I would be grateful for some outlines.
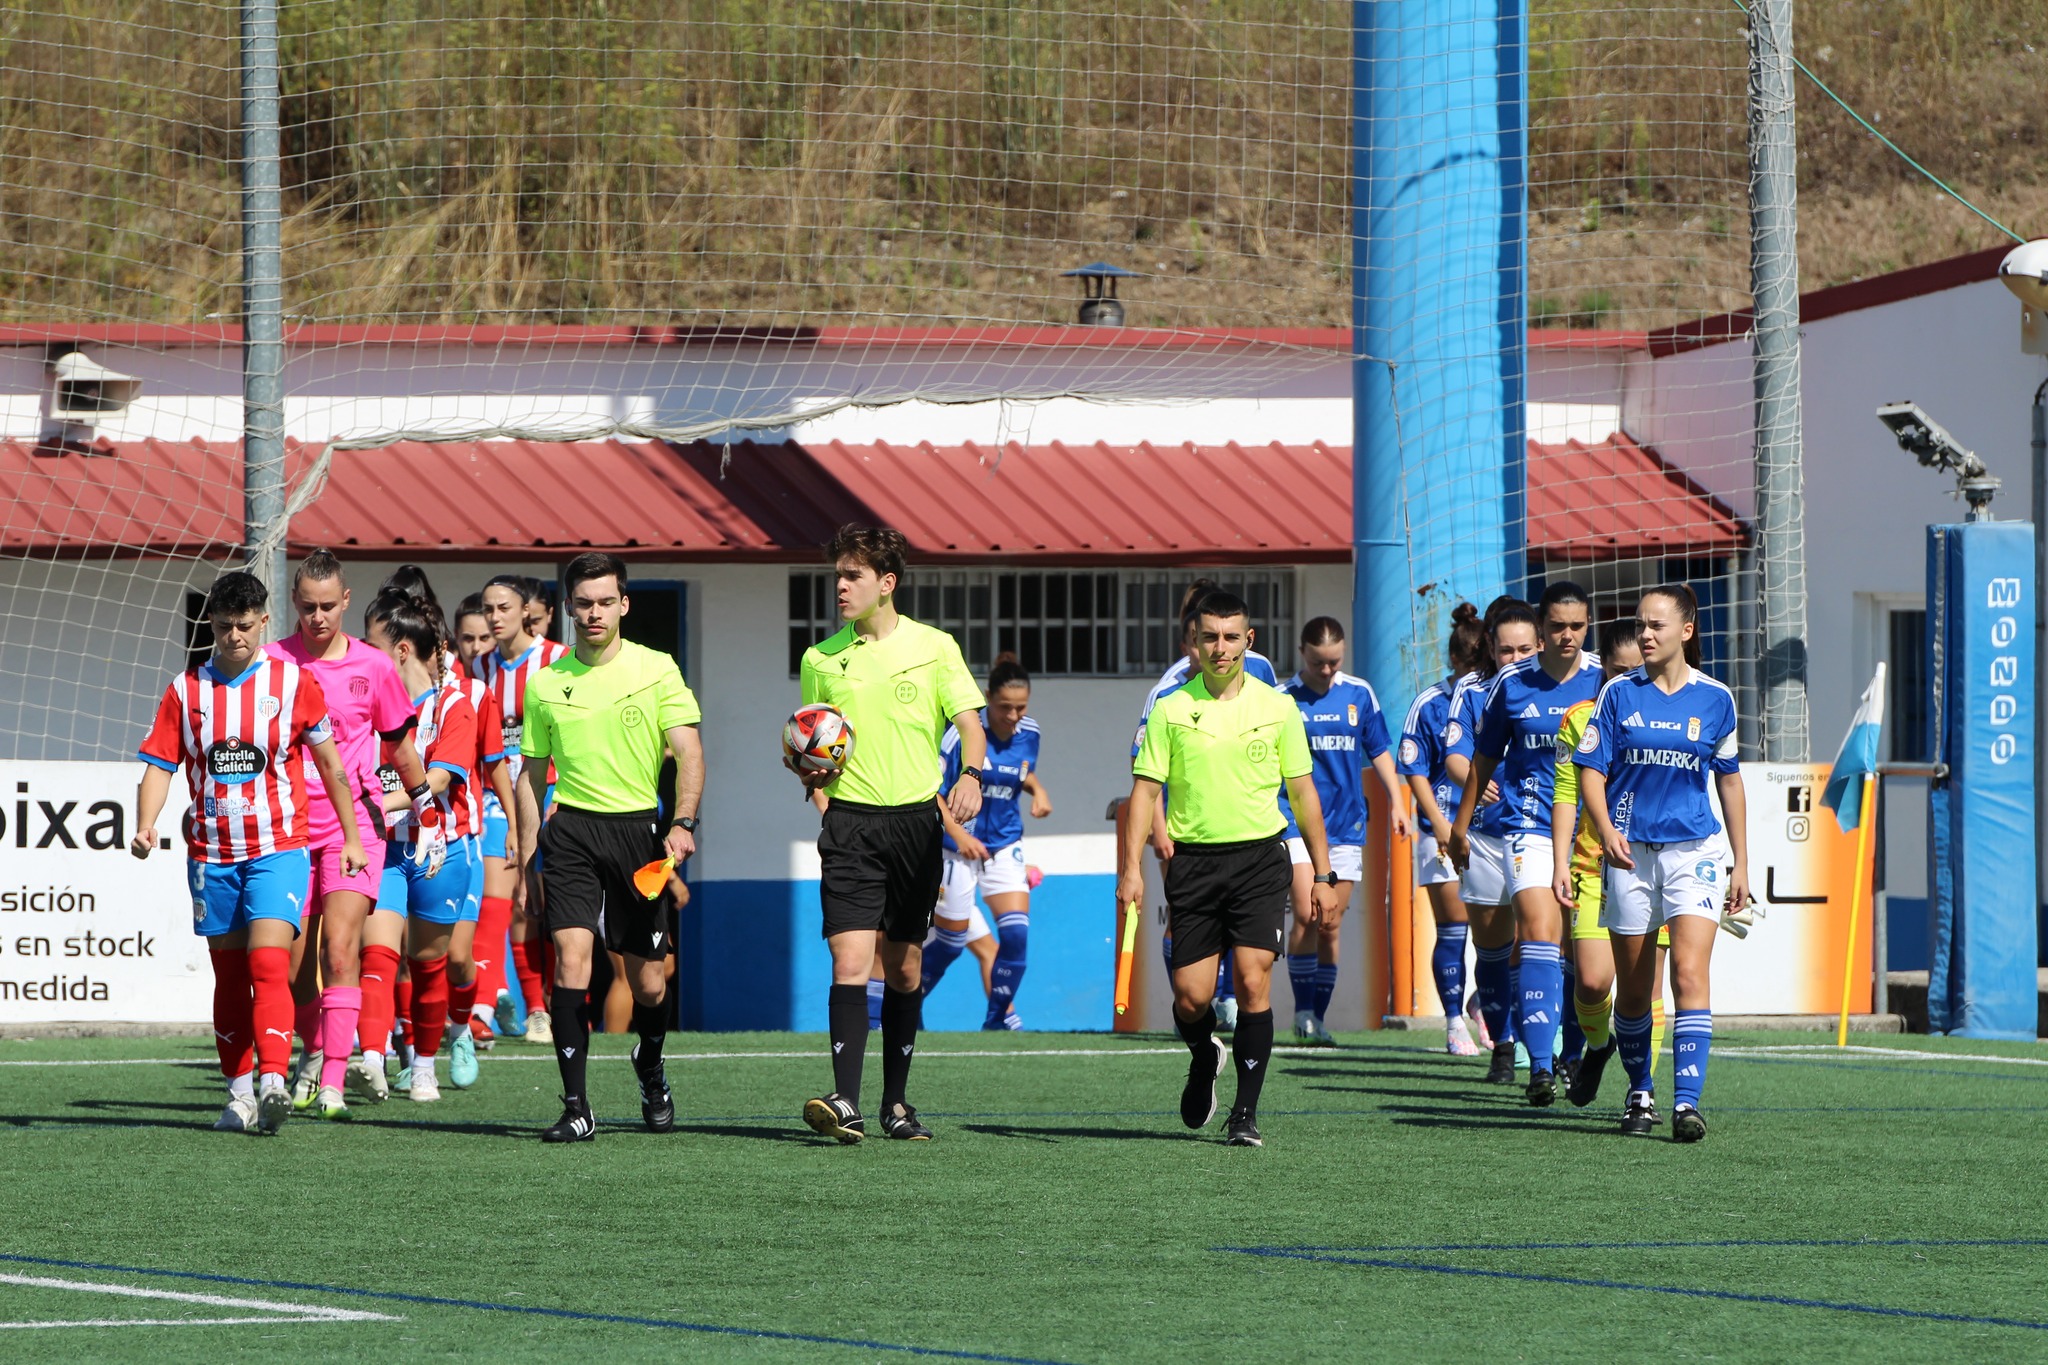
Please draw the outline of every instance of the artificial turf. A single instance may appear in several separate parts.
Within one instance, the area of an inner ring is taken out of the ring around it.
[[[1596,1109],[1532,1111],[1414,1033],[1346,1036],[1340,1049],[1277,1055],[1262,1111],[1264,1150],[1228,1149],[1176,1120],[1185,1053],[1164,1037],[927,1035],[912,1087],[937,1141],[844,1148],[815,1139],[795,1116],[829,1074],[817,1035],[683,1035],[670,1040],[672,1061],[681,1130],[663,1138],[642,1132],[621,1042],[600,1038],[591,1078],[603,1133],[595,1144],[547,1149],[533,1135],[556,1114],[553,1065],[536,1049],[501,1043],[476,1088],[427,1107],[396,1098],[341,1125],[296,1119],[274,1140],[211,1133],[221,1093],[197,1039],[0,1042],[0,1330],[11,1324],[255,1317],[242,1325],[48,1326],[0,1333],[6,1359],[523,1357],[587,1351],[608,1358],[850,1359],[892,1346],[943,1357],[1042,1361],[1685,1358],[1746,1360],[2048,1356],[2048,1054],[2025,1045],[1865,1037],[1882,1051],[1833,1053],[1814,1034],[1717,1037],[1705,1105],[1712,1132],[1699,1147],[1617,1136],[1618,1068]],[[387,1320],[285,1321],[303,1311],[121,1296],[20,1280],[141,1288],[384,1315]]]

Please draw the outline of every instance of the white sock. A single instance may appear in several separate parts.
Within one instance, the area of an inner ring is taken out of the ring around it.
[[[362,1053],[362,1058],[365,1066],[373,1070],[381,1070],[384,1065],[384,1054],[380,1051],[374,1051],[366,1049]]]
[[[228,1087],[231,1098],[254,1099],[254,1072],[248,1072],[229,1079]]]

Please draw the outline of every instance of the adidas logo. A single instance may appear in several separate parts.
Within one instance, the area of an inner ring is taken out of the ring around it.
[[[1690,1065],[1680,1070],[1677,1075],[1685,1077],[1699,1077],[1701,1073],[1696,1065]]]
[[[1546,1011],[1538,1011],[1527,1016],[1524,1021],[1527,1024],[1542,1024],[1550,1022]]]
[[[1644,719],[1639,712],[1634,712],[1622,723],[1626,726],[1635,727],[1641,727],[1645,725]]]
[[[1540,719],[1543,713],[1535,703],[1531,702],[1518,714],[1518,719]]]

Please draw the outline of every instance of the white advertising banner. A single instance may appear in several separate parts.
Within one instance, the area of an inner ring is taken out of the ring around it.
[[[165,812],[158,820],[159,848],[144,862],[129,853],[141,762],[0,761],[0,1024],[99,1021],[202,1023],[211,1018],[212,975],[205,940],[193,933],[184,844],[178,833],[188,801],[183,778],[174,779]]]

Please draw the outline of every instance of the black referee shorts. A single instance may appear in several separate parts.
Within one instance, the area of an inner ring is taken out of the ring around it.
[[[1174,856],[1166,862],[1164,884],[1172,946],[1172,967],[1179,968],[1238,946],[1267,949],[1277,955],[1284,951],[1287,906],[1292,886],[1292,865],[1283,840],[1277,835],[1266,839],[1220,844],[1176,843]]]
[[[858,930],[881,930],[891,942],[922,943],[927,935],[940,889],[943,868],[942,829],[935,806],[929,801],[898,807],[880,807],[833,800],[824,815],[818,845],[821,863],[821,893],[825,937]]]
[[[561,929],[585,928],[600,936],[608,950],[644,959],[658,959],[676,952],[665,893],[648,901],[633,886],[633,873],[646,864],[666,857],[656,811],[614,814],[589,812],[558,804],[541,831],[540,846],[546,865],[543,925],[550,934]]]

